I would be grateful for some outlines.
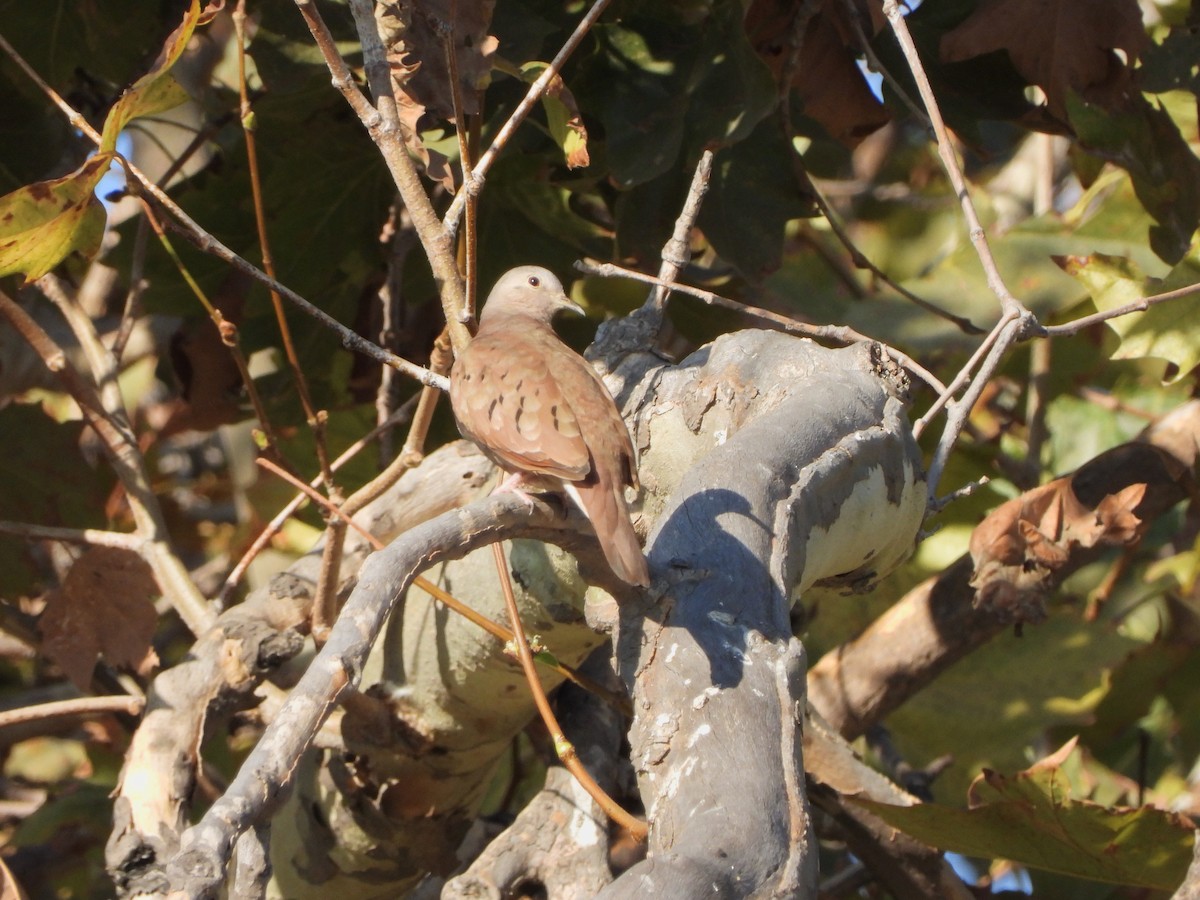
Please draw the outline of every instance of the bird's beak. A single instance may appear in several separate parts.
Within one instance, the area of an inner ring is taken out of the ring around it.
[[[558,309],[572,312],[582,316],[586,315],[584,309],[570,300],[564,292],[558,300]]]

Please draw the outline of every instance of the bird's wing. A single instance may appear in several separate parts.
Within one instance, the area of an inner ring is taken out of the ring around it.
[[[476,443],[506,469],[554,476],[569,481],[582,480],[591,470],[590,454],[578,418],[555,373],[584,364],[551,333],[550,340],[540,340],[536,327],[522,334],[512,330],[478,335],[457,360],[451,374],[451,399],[454,412],[465,435]]]

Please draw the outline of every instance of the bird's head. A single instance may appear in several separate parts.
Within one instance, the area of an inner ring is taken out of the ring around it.
[[[559,279],[547,269],[535,266],[521,266],[508,271],[495,283],[484,305],[480,320],[481,325],[492,319],[513,315],[524,316],[548,324],[559,310],[568,310],[583,315],[583,309],[569,300]]]

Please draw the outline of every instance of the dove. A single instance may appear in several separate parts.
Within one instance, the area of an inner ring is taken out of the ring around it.
[[[590,520],[613,574],[629,585],[648,586],[649,571],[631,521],[625,495],[626,486],[638,487],[635,456],[629,433],[614,401],[593,368],[557,336],[550,323],[559,310],[584,311],[568,299],[558,278],[544,267],[524,266],[507,271],[496,283],[483,306],[477,334],[457,358],[450,373],[450,399],[461,433],[511,476],[499,490],[561,490],[568,494]]]

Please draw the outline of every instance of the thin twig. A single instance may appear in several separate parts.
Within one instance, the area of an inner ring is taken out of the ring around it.
[[[853,0],[843,0],[843,4],[859,44],[858,48],[864,55],[871,70],[879,73],[917,120],[924,123],[926,127],[932,130],[932,125],[924,110],[914,100],[905,88],[883,63],[875,52],[863,28],[857,3]]]
[[[125,348],[133,332],[136,321],[141,317],[141,298],[147,286],[143,276],[148,242],[149,226],[144,217],[138,221],[132,248],[128,289],[118,331],[112,345],[112,354],[119,363],[124,354]]]
[[[946,426],[940,438],[927,472],[928,499],[931,504],[937,503],[937,490],[939,481],[952,450],[974,405],[1011,346],[1023,338],[1025,334],[1025,320],[1016,314],[1002,319],[999,327],[994,331],[995,343],[983,359],[974,380],[960,399],[948,406]]]
[[[284,480],[317,504],[331,516],[339,519],[344,522],[377,550],[382,548],[383,544],[364,528],[353,521],[349,514],[344,511],[315,489],[268,459],[260,457],[254,461],[261,467],[267,470]]]
[[[930,422],[940,413],[943,408],[950,404],[957,393],[971,381],[974,370],[987,355],[998,339],[1003,328],[1010,320],[1003,318],[982,341],[966,364],[962,367],[951,382],[940,394],[933,404],[913,426],[914,436],[919,438]]]
[[[308,496],[300,491],[272,519],[256,538],[227,576],[218,595],[218,604],[222,608],[227,605],[230,596],[252,562],[295,512]],[[416,401],[415,397],[409,400],[386,421],[378,425],[348,448],[330,466],[335,472],[352,459],[371,441],[384,431],[402,422],[409,414]],[[308,483],[315,488],[322,484],[322,476],[318,476]],[[346,506],[354,502],[353,496]]]
[[[676,281],[680,272],[691,260],[690,235],[709,185],[714,155],[711,150],[705,150],[698,161],[681,211],[675,222],[672,234],[665,244],[660,255],[660,269],[655,289],[648,303],[657,313],[660,321],[670,292],[666,284]]]
[[[267,275],[209,234],[189,217],[163,192],[155,186],[132,164],[125,162],[126,167],[155,198],[164,204],[175,220],[169,224],[203,252],[210,253],[263,284],[269,289],[277,291],[302,311],[335,332],[343,346],[391,367],[423,384],[434,386],[442,390],[448,390],[448,381],[384,349],[362,337],[286,286]]]
[[[40,525],[4,520],[0,520],[0,532],[28,540],[48,540],[66,543],[100,546],[128,550],[140,554],[146,541],[141,535],[95,529],[79,529]]]
[[[89,718],[116,713],[123,713],[134,717],[140,714],[145,704],[145,698],[136,696],[102,696],[100,697],[85,697],[51,702],[0,712],[0,729],[32,722],[61,718]]]
[[[707,290],[676,282],[665,282],[655,276],[645,274],[610,263],[602,263],[591,260],[578,260],[574,267],[582,273],[603,277],[623,277],[651,284],[659,284],[675,292],[695,297],[708,305],[730,309],[762,321],[783,332],[819,339],[835,341],[845,346],[873,339],[847,326],[817,325],[801,322],[781,314],[727,298]],[[901,351],[883,345],[892,359],[919,378],[940,395],[948,389],[937,377]]]
[[[596,0],[588,12],[581,20],[555,57],[534,82],[509,118],[497,133],[490,146],[480,157],[473,168],[469,181],[465,177],[463,187],[455,197],[444,218],[443,225],[447,235],[452,237],[456,231],[468,196],[476,196],[482,188],[485,177],[501,151],[560,72],[562,67],[609,4],[610,0]]]
[[[319,648],[325,645],[338,612],[337,595],[341,567],[344,555],[347,526],[354,524],[349,518],[331,514],[325,532],[320,565],[311,608],[311,632],[315,645]],[[329,509],[336,510],[339,505],[331,500],[328,504]],[[361,530],[355,525],[355,531]]]
[[[858,268],[870,271],[876,278],[919,307],[951,322],[966,333],[982,334],[985,330],[975,325],[965,318],[951,313],[909,291],[889,277],[858,249],[803,165],[803,156],[796,150],[801,166],[800,175],[834,234],[850,255],[852,263]],[[789,139],[794,139],[796,135],[791,116],[789,98],[792,82],[800,65],[805,35],[810,21],[818,10],[818,3],[807,0],[794,13],[789,35],[789,54],[780,76],[779,106],[785,133]],[[858,18],[858,11],[854,4],[847,2],[848,13],[861,44],[870,52],[870,48]]]
[[[1023,319],[1031,319],[1032,315],[1026,307],[1014,298],[1006,286],[1000,274],[969,192],[938,104],[897,0],[883,0],[883,9],[910,68],[934,130],[938,152],[959,201],[969,229],[969,236],[984,269],[989,286],[1000,302],[1004,312],[1018,315]]]
[[[1200,293],[1200,283],[1198,283],[1137,300],[1113,309],[1099,312],[1060,325],[1039,327],[1036,333],[1041,336],[1050,337],[1069,336],[1074,335],[1094,325],[1137,312],[1142,312],[1160,303],[1171,301]]]
[[[984,334],[987,330],[976,325],[965,317],[959,316],[916,294],[901,285],[881,270],[856,246],[830,205],[804,170],[804,176],[813,198],[833,233],[849,254],[855,267],[868,270],[876,278],[897,293],[922,309],[950,322],[967,334]]]
[[[167,255],[174,264],[181,278],[206,311],[223,345],[228,351],[236,367],[266,441],[268,450],[278,458],[283,459],[278,439],[275,434],[259,391],[249,368],[249,361],[241,348],[239,327],[225,317],[222,311],[213,304],[174,248],[152,206],[143,197],[143,211],[146,220],[154,231]]]
[[[1042,471],[1042,450],[1050,435],[1047,427],[1046,416],[1050,400],[1049,381],[1052,371],[1052,345],[1048,340],[1033,341],[1030,349],[1029,372],[1025,411],[1026,435],[1024,460],[1018,465],[1018,486],[1025,491],[1037,485]]]
[[[633,817],[617,804],[594,780],[580,761],[573,745],[566,738],[550,706],[535,668],[535,659],[524,631],[508,574],[507,561],[499,541],[492,544],[494,557],[513,631],[516,654],[526,677],[536,706],[550,734],[558,757],[610,819],[626,829],[635,840],[644,841],[648,834],[647,824]]]
[[[274,280],[277,276],[267,228],[252,108],[246,78],[246,65],[245,0],[239,0],[232,16],[237,43],[238,85],[239,91],[239,116],[242,127],[250,182],[252,204],[263,269]],[[315,409],[305,374],[299,360],[280,294],[272,289],[270,296],[285,357],[288,362],[306,420],[314,438],[314,446],[321,471],[327,485],[334,486],[326,438],[326,414]],[[271,428],[260,418],[265,433],[271,440]],[[270,444],[274,453],[281,457],[278,445],[272,440]]]
[[[125,169],[129,188],[137,185],[170,212],[180,233],[202,251],[216,256],[238,270],[278,292],[303,311],[337,333],[343,346],[390,366],[422,383],[448,390],[448,379],[436,377],[425,369],[384,350],[339,322],[289,288],[269,276],[234,252],[200,226],[173,201],[169,195],[135,165],[118,154],[117,158]],[[70,123],[99,146],[101,135],[34,71],[1,35],[0,47],[65,115]]]
[[[450,82],[455,130],[458,143],[463,185],[472,180],[473,152],[471,137],[467,128],[453,29],[453,21],[455,17],[455,1],[451,0],[451,22],[439,23],[445,52]],[[458,244],[458,255],[461,268],[464,274],[464,301],[461,318],[465,325],[473,318],[476,306],[477,250],[475,227],[477,210],[476,197],[468,197],[465,209],[465,227]]]

